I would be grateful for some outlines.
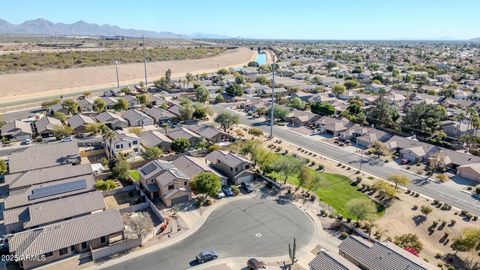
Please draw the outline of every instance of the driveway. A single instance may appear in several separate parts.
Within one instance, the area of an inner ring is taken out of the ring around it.
[[[231,202],[213,211],[203,226],[189,237],[176,244],[105,269],[118,269],[167,270],[186,269],[195,265],[194,259],[196,254],[203,250],[215,250],[220,258],[233,257],[264,257],[283,256],[288,254],[288,244],[293,242],[295,236],[298,250],[305,246],[314,238],[315,228],[311,219],[302,211],[290,204],[279,204],[272,200],[250,199],[243,199]]]

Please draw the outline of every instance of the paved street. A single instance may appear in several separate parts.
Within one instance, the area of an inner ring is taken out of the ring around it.
[[[292,243],[295,236],[298,250],[308,244],[313,238],[315,230],[312,220],[298,208],[290,204],[281,205],[271,200],[247,199],[231,202],[215,210],[200,229],[187,238],[178,243],[168,247],[108,268],[113,270],[119,269],[166,270],[187,269],[195,264],[194,259],[196,254],[203,250],[214,250],[219,254],[219,258],[234,257],[263,257],[282,256],[288,254],[288,243]]]
[[[478,215],[480,215],[480,201],[474,198],[470,195],[453,188],[410,174],[394,168],[368,164],[368,160],[364,156],[362,166],[362,171],[369,173],[380,178],[386,178],[390,175],[395,174],[405,175],[410,178],[412,182],[409,188],[417,192],[438,200],[442,201],[451,205]],[[301,135],[295,132],[282,128],[274,127],[274,136],[278,138],[302,147],[348,165],[355,168],[359,168],[361,157],[330,144],[314,140],[308,136]],[[259,127],[268,134],[271,128],[265,123],[258,120],[253,120],[241,115],[241,124]],[[212,106],[215,111],[227,110],[224,106]]]

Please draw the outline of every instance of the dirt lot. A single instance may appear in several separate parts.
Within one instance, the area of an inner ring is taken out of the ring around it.
[[[70,93],[80,93],[85,90],[113,87],[116,87],[116,75],[114,65],[106,66],[32,72],[16,74],[6,74],[0,75],[0,85],[2,85],[0,92],[2,96],[1,102],[5,103],[26,100],[30,100],[47,96],[55,96]],[[188,72],[195,74],[205,72],[211,72],[215,71],[220,67],[227,67],[242,66],[254,59],[256,52],[246,48],[238,48],[214,57],[201,59],[173,61],[152,62],[147,64],[148,78],[151,81],[158,79],[165,74],[165,70],[171,68],[173,77],[185,76],[183,75]],[[122,84],[130,84],[137,83],[144,78],[143,62],[133,64],[123,64],[119,65],[119,76]]]

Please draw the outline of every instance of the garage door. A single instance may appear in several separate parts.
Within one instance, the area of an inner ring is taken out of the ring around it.
[[[244,182],[248,183],[252,181],[252,176],[254,175],[248,175],[246,176],[245,176],[237,178],[236,182],[238,182],[235,184],[242,184],[240,183]]]
[[[185,196],[176,197],[178,198],[173,198],[171,201],[171,205],[174,205],[183,203],[187,203],[189,200],[189,196],[187,195],[183,195]]]

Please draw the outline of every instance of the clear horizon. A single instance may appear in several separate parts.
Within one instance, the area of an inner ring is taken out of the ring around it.
[[[292,1],[244,1],[239,4],[217,0],[197,1],[190,0],[161,2],[152,0],[134,2],[109,0],[101,1],[88,0],[79,2],[68,2],[52,0],[37,1],[26,0],[2,3],[3,9],[9,13],[0,14],[0,18],[15,24],[34,19],[41,18],[57,23],[71,23],[81,20],[91,23],[116,25],[120,27],[160,32],[164,31],[187,35],[198,32],[210,34],[259,39],[341,40],[426,40],[445,39],[466,40],[480,37],[480,17],[477,12],[480,8],[480,1],[468,0],[451,1],[447,0],[425,0],[421,1],[409,0],[395,2],[376,0],[355,1],[351,0],[310,2],[305,0]]]

